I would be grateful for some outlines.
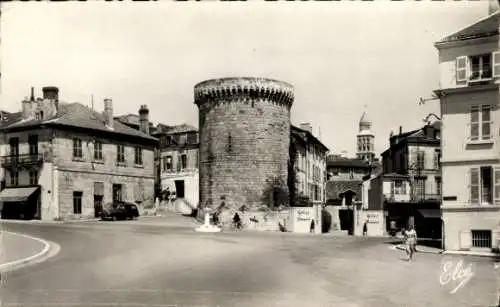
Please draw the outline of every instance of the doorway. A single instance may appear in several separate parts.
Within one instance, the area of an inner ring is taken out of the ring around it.
[[[95,218],[99,218],[101,215],[103,208],[103,203],[102,205],[103,200],[103,196],[101,195],[94,195],[94,212],[95,212],[94,216]]]
[[[113,190],[113,203],[120,202],[122,201],[122,194],[123,196],[122,185],[120,184],[113,184],[112,188]]]
[[[175,182],[176,194],[177,198],[184,198],[185,196],[185,187],[184,180],[175,180]]]

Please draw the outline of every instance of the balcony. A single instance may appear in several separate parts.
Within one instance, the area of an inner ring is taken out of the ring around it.
[[[33,166],[40,166],[43,162],[43,154],[23,154],[25,155],[4,156],[0,158],[1,167],[10,169],[14,169],[29,168]]]
[[[415,193],[413,194],[412,195],[412,200],[421,202],[422,201],[441,201],[441,195],[439,194],[427,194]]]

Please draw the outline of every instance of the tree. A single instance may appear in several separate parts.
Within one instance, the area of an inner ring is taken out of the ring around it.
[[[278,177],[274,177],[267,180],[267,184],[263,192],[262,199],[263,203],[267,205],[268,209],[275,210],[281,207],[289,207],[289,192],[288,187],[286,183],[282,178]]]

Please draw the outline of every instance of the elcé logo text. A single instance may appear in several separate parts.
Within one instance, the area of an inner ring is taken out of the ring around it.
[[[442,265],[442,269],[440,277],[440,281],[441,285],[446,285],[453,281],[458,283],[455,288],[454,288],[448,293],[452,294],[456,293],[459,289],[466,285],[474,275],[472,268],[472,263],[465,267],[463,260],[460,260],[456,262],[450,260],[448,261],[444,261]]]

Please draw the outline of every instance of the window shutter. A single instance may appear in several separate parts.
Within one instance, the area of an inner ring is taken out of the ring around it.
[[[492,120],[491,115],[492,117],[491,107],[488,105],[483,105],[481,111],[481,135],[483,140],[487,140],[491,139],[492,135],[491,134],[491,129],[492,125],[491,124]]]
[[[478,205],[479,203],[479,181],[480,177],[479,168],[471,168],[470,171],[470,181],[469,185],[470,201],[471,204]]]
[[[461,56],[456,58],[456,81],[461,82],[466,81],[467,79],[467,56]]]
[[[471,141],[475,141],[479,140],[479,128],[480,130],[479,122],[480,110],[479,106],[471,106],[470,111],[469,132],[469,138]]]
[[[495,167],[494,170],[494,204],[496,205],[500,205],[500,167]]]
[[[492,56],[493,58],[493,77],[500,77],[500,52],[496,51],[498,52],[493,52]]]

